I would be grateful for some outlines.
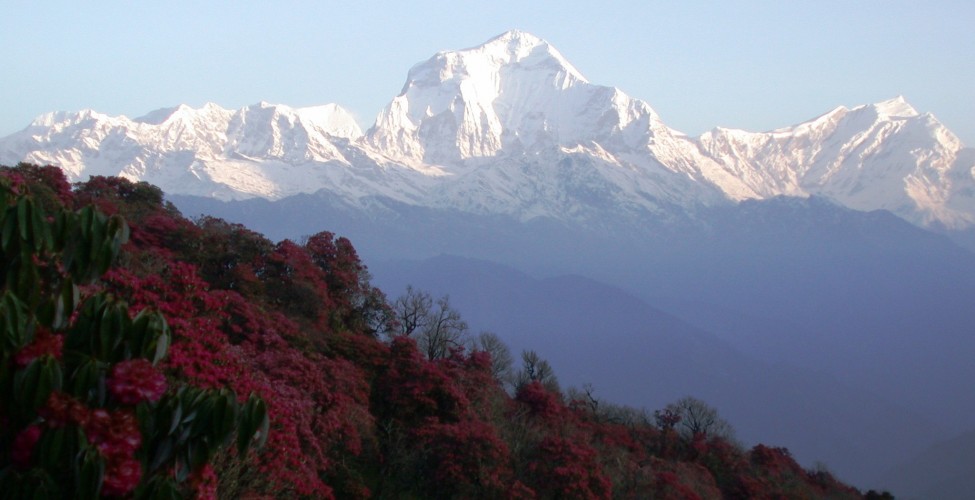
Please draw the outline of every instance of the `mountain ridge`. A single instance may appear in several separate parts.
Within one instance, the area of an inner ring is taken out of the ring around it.
[[[547,41],[515,29],[469,49],[441,52],[411,68],[402,91],[379,114],[374,124],[364,133],[349,113],[334,103],[305,109],[261,103],[231,111],[210,103],[197,110],[184,106],[152,112],[141,118],[111,117],[88,110],[76,113],[55,112],[43,115],[22,131],[0,139],[0,162],[27,162],[60,165],[74,182],[92,175],[116,175],[157,184],[168,193],[213,197],[225,200],[260,197],[274,200],[301,193],[323,192],[355,204],[364,197],[377,194],[413,205],[512,215],[524,221],[542,216],[572,222],[610,214],[639,221],[668,210],[692,211],[696,208],[778,196],[822,196],[858,210],[886,209],[918,225],[961,229],[975,224],[975,153],[930,114],[917,112],[903,97],[851,108],[839,107],[812,120],[762,133],[716,127],[695,139],[667,126],[649,104],[612,87],[592,84]]]
[[[826,372],[774,363],[741,354],[730,342],[691,325],[620,289],[585,277],[568,275],[536,279],[499,264],[442,254],[422,261],[376,261],[371,266],[377,285],[387,291],[402,290],[407,284],[439,294],[449,293],[450,302],[463,311],[473,330],[483,328],[500,336],[516,353],[527,348],[544,354],[564,383],[578,387],[589,384],[610,401],[640,407],[653,408],[668,400],[692,393],[718,406],[746,443],[770,432],[803,463],[825,460],[840,474],[866,485],[894,455],[905,458],[923,447],[899,439],[908,428],[936,428],[919,413],[915,414]]]

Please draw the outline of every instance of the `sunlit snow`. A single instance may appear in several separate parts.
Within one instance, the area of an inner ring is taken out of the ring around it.
[[[210,103],[197,110],[184,105],[155,111],[136,119],[109,116],[92,111],[48,113],[36,119],[25,129],[0,140],[0,162],[11,164],[22,160],[60,165],[72,181],[86,180],[89,175],[120,175],[157,184],[166,192],[236,199],[259,197],[274,199],[322,190],[353,204],[364,197],[379,195],[410,204],[516,216],[570,219],[588,211],[653,211],[662,204],[687,207],[779,196],[822,196],[860,210],[888,209],[915,223],[965,227],[975,222],[975,154],[930,114],[919,113],[902,97],[849,109],[842,106],[807,122],[762,133],[716,128],[694,139],[666,126],[648,104],[611,87],[592,84],[549,43],[523,31],[509,31],[475,48],[439,53],[410,69],[402,93],[380,112],[374,125],[364,133],[349,112],[334,104],[304,108],[262,103],[231,111]]]

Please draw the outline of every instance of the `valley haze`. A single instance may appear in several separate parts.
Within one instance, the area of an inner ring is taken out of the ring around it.
[[[931,445],[972,430],[975,339],[970,298],[975,295],[975,255],[955,242],[970,239],[975,221],[975,153],[931,114],[918,111],[903,97],[848,108],[840,106],[802,123],[763,133],[717,128],[693,138],[668,126],[649,104],[612,87],[590,83],[551,43],[515,29],[470,49],[441,52],[411,68],[402,89],[364,132],[349,113],[337,104],[298,108],[264,102],[230,111],[214,104],[158,110],[134,119],[92,111],[48,113],[0,142],[0,163],[28,162],[59,165],[73,182],[108,174],[156,184],[187,215],[210,214],[245,224],[274,238],[297,238],[325,229],[350,237],[389,294],[394,295],[408,283],[451,296],[475,327],[494,330],[514,347],[535,349],[550,357],[560,377],[574,385],[592,383],[615,401],[655,409],[685,394],[703,395],[729,417],[744,441],[769,441],[789,447],[805,463],[823,459],[842,478],[867,487],[881,486],[887,471],[912,459]]]

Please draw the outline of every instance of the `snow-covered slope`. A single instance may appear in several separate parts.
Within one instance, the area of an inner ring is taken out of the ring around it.
[[[539,151],[557,145],[571,145],[596,139],[612,142],[618,147],[637,147],[645,145],[645,133],[650,126],[663,127],[653,110],[644,103],[632,100],[614,88],[592,85],[548,43],[527,33],[512,30],[476,48],[453,52],[442,52],[411,69],[404,90],[383,110],[369,134],[368,143],[396,158],[431,163],[449,163],[470,158]]]
[[[302,191],[309,184],[321,184],[328,165],[350,165],[340,145],[363,134],[350,114],[335,104],[295,110],[286,106],[261,103],[231,112],[211,103],[197,110],[183,105],[174,108],[157,110],[139,118],[111,117],[89,110],[73,113],[60,112],[43,115],[22,131],[0,140],[0,159],[8,163],[20,160],[62,166],[71,181],[85,180],[91,175],[114,175],[151,182],[170,192],[210,196],[227,199],[258,196],[276,198]]]
[[[607,215],[638,217],[756,198],[819,195],[856,209],[887,209],[915,223],[963,227],[975,224],[975,150],[966,147],[930,114],[919,114],[902,98],[851,109],[841,107],[809,122],[764,133],[717,129],[694,139],[667,127],[647,103],[630,97],[618,89],[591,83],[550,44],[528,33],[513,30],[471,49],[439,53],[410,69],[403,91],[380,113],[374,125],[363,135],[350,114],[335,105],[296,109],[263,103],[232,111],[209,104],[200,109],[181,107],[157,111],[135,120],[90,112],[45,114],[22,131],[0,140],[0,163],[23,161],[61,165],[73,180],[85,180],[88,175],[120,175],[157,184],[166,192],[232,199],[259,197],[272,199],[319,191],[353,204],[375,194],[413,205],[512,215],[524,220],[539,217],[594,222]]]
[[[816,195],[830,198],[843,205],[860,210],[887,209],[915,223],[924,225],[938,223],[951,227],[964,227],[975,221],[975,199],[973,195],[973,150],[964,148],[956,136],[929,114],[919,114],[902,96],[887,101],[849,109],[841,107],[811,121],[765,133],[752,133],[735,130],[716,129],[702,135],[698,141],[704,153],[731,171],[752,191],[752,197],[759,198],[780,195]]]

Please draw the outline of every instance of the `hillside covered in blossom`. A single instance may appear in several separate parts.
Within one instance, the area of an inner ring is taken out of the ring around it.
[[[155,186],[102,176],[71,186],[58,168],[22,164],[0,169],[0,224],[4,253],[0,379],[0,496],[83,495],[116,497],[449,498],[862,498],[863,493],[836,480],[825,468],[803,469],[786,449],[763,445],[746,448],[735,441],[733,431],[707,403],[689,397],[659,409],[633,409],[597,399],[591,388],[562,388],[540,352],[514,356],[490,334],[464,340],[453,334],[467,327],[449,302],[412,289],[395,301],[370,284],[370,275],[349,240],[324,231],[297,241],[274,242],[244,227],[213,218],[185,219]],[[108,247],[88,249],[78,242],[102,241],[90,231],[105,233]]]

